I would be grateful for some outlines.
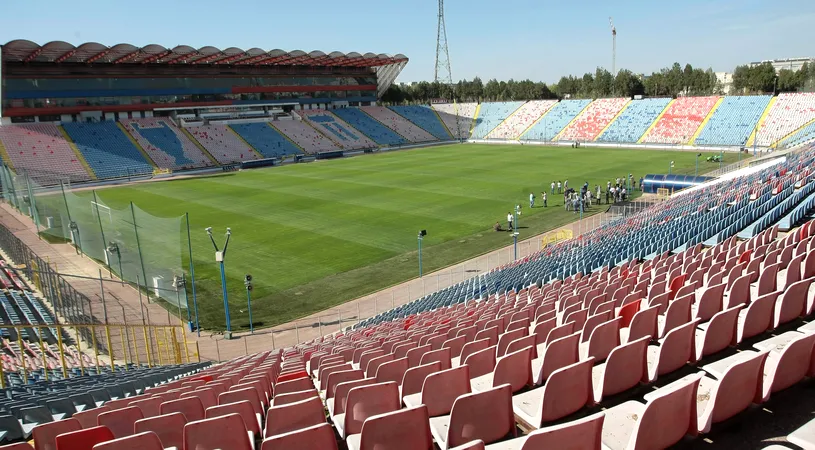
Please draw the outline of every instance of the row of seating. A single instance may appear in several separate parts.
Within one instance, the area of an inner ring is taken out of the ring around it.
[[[612,121],[628,103],[631,99],[623,98],[609,98],[607,99],[598,99],[589,104],[579,116],[568,126],[563,131],[559,137],[560,141],[593,141]]]
[[[438,116],[433,110],[426,106],[422,105],[411,105],[409,106],[394,106],[389,108],[394,111],[430,134],[436,139],[442,141],[447,141],[453,138],[445,127],[440,121]]]
[[[62,126],[67,134],[71,138],[98,179],[125,177],[137,175],[151,174],[153,170],[152,166],[115,121],[93,122],[66,122]]]
[[[811,142],[815,137],[815,118],[810,123],[803,127],[793,134],[782,140],[778,144],[778,148],[792,148]]]
[[[709,96],[707,97],[680,97],[673,101],[658,121],[642,139],[643,142],[653,143],[684,144],[689,142],[719,100],[719,96]]]
[[[498,126],[525,103],[521,101],[514,101],[510,102],[491,102],[481,103],[472,131],[471,139],[483,139],[487,137],[490,132]]]
[[[242,140],[230,129],[224,125],[219,125],[210,124],[200,126],[187,128],[191,135],[221,164],[230,164],[243,161],[259,159],[259,156]]]
[[[302,121],[294,120],[277,120],[272,125],[280,132],[288,137],[307,153],[315,153],[340,150],[338,146],[324,135],[320,133],[313,127]]]
[[[478,105],[475,103],[458,103],[456,104],[433,104],[432,107],[443,121],[446,127],[455,139],[469,139],[476,111]]]
[[[608,127],[596,140],[599,142],[609,142],[626,143],[637,142],[668,105],[672,99],[666,98],[645,98],[647,99],[633,100],[629,105]]]
[[[322,110],[300,110],[295,113],[311,125],[320,131],[327,137],[336,143],[340,148],[347,149],[355,149],[376,148],[377,146],[375,142],[357,131],[346,122],[328,111]]]
[[[750,136],[754,131],[759,120],[773,97],[768,95],[758,95],[756,96],[725,96],[722,101],[700,133],[694,142],[697,145],[736,145],[741,146],[746,144]]]
[[[520,137],[521,140],[530,140],[551,141],[591,103],[591,100],[583,99],[578,100],[564,100],[559,102],[547,111],[539,121]]]
[[[302,154],[303,151],[267,122],[254,123],[234,124],[229,126],[245,141],[266,158],[280,158],[290,155]]]
[[[39,184],[58,184],[61,180],[74,182],[89,181],[91,177],[60,131],[57,125],[44,123],[27,125],[12,125],[0,126],[0,143],[9,159],[6,163],[19,173],[27,173]]]
[[[766,118],[759,126],[757,133],[758,146],[768,146],[774,144],[810,121],[815,117],[815,93],[809,93],[785,93],[778,95],[776,102],[771,106]]]
[[[380,145],[394,146],[404,144],[408,142],[405,138],[395,131],[390,128],[385,126],[379,121],[357,108],[345,108],[332,111],[334,114],[355,128],[360,131]]]
[[[411,142],[419,143],[437,140],[437,138],[396,112],[388,108],[379,106],[369,106],[360,108],[360,109],[371,117],[393,130]]]
[[[509,118],[494,129],[487,135],[487,139],[516,139],[539,119],[551,108],[557,103],[555,100],[533,100],[524,104],[514,113]]]
[[[124,119],[120,121],[150,157],[154,163],[160,167],[175,170],[205,167],[213,164],[204,154],[177,126],[167,119],[159,117],[152,118]]]

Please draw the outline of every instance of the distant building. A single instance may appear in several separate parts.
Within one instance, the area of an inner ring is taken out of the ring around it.
[[[732,80],[732,73],[726,72],[715,72],[715,74],[717,81],[721,86],[722,92],[726,94],[730,93],[733,81]]]
[[[749,63],[750,68],[751,67],[768,62],[771,63],[777,73],[784,69],[795,71],[799,70],[803,65],[805,63],[815,63],[815,58],[811,57],[802,57],[798,58],[776,59]]]

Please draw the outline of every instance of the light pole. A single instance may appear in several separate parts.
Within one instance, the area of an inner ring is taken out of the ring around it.
[[[219,264],[221,277],[222,291],[225,313],[226,327],[226,331],[224,335],[224,339],[231,339],[232,335],[231,330],[230,312],[229,311],[227,287],[226,282],[224,261],[228,246],[229,241],[231,234],[231,230],[228,226],[226,229],[226,239],[222,252],[218,247],[212,234],[212,227],[207,227],[206,231],[210,238],[215,250],[215,259]]]
[[[698,176],[698,172],[699,158],[703,155],[700,153],[699,152],[696,156],[696,163],[695,176]]]
[[[419,273],[420,279],[423,275],[422,264],[422,245],[423,237],[427,235],[427,231],[425,230],[420,230],[417,237],[418,241],[418,255],[419,269]]]
[[[253,326],[251,304],[251,292],[253,289],[252,281],[252,277],[250,274],[246,274],[244,284],[246,288],[247,295],[248,309],[250,332],[253,335]]]
[[[719,168],[720,170],[722,169],[723,161],[723,150],[720,150]]]

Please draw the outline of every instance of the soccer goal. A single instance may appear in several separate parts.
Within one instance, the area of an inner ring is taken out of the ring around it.
[[[95,201],[90,201],[92,215],[98,214],[103,221],[107,217],[108,222],[112,224],[112,216],[110,207]]]
[[[657,191],[657,196],[661,198],[665,198],[666,199],[670,197],[671,193],[669,189],[665,188],[658,188]]]

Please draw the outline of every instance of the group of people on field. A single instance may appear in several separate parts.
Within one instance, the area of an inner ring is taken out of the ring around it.
[[[628,179],[617,177],[612,185],[612,180],[607,181],[605,192],[601,189],[601,185],[597,184],[592,191],[588,182],[584,182],[579,191],[569,187],[569,179],[552,181],[550,185],[550,195],[559,194],[564,195],[564,208],[576,214],[579,211],[583,211],[593,203],[602,204],[603,192],[605,196],[605,204],[627,201],[631,193],[629,189],[633,191],[637,188],[637,181],[630,173]],[[535,208],[537,199],[544,208],[548,208],[548,195],[544,189],[536,199],[534,192],[529,193],[529,208]],[[512,212],[507,212],[507,231],[512,231],[515,219]],[[494,231],[504,231],[499,221],[494,226]],[[639,188],[642,192],[643,178],[639,177]],[[520,205],[516,207],[520,211]]]

